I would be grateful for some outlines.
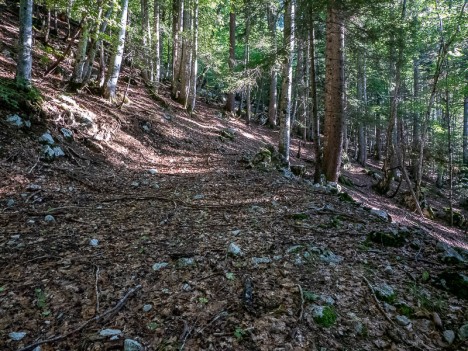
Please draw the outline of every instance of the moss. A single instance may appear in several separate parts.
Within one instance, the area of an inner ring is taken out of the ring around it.
[[[17,84],[14,80],[4,78],[0,78],[0,105],[9,109],[17,111],[20,110],[33,110],[38,108],[42,102],[42,98],[40,92],[36,88],[32,87],[28,88],[21,86],[21,84]]]
[[[294,213],[296,214],[292,214],[292,218],[296,220],[304,220],[309,218],[309,215],[305,213]]]
[[[319,325],[323,327],[327,328],[335,324],[337,317],[337,315],[334,309],[330,306],[316,306],[314,310],[314,314],[313,317],[315,322]]]
[[[351,203],[355,203],[356,201],[352,198],[351,194],[350,196],[347,192],[342,192],[338,194],[338,199],[339,197],[340,201]]]

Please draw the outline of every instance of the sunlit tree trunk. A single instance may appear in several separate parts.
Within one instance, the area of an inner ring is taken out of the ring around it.
[[[463,129],[463,163],[468,166],[468,96],[466,96],[464,100],[464,110]]]
[[[325,138],[323,160],[323,171],[325,176],[328,181],[337,182],[341,163],[344,119],[344,28],[342,15],[337,0],[328,0],[326,27],[326,64],[325,87],[325,117],[324,132]]]
[[[153,46],[154,58],[153,56],[154,61],[153,66],[154,64],[154,77],[153,79],[156,86],[158,85],[161,77],[161,51],[160,28],[160,0],[154,0],[154,19]]]
[[[122,63],[124,51],[126,33],[126,29],[128,8],[128,0],[122,0],[121,7],[121,14],[119,26],[118,42],[114,53],[110,61],[109,70],[107,78],[107,83],[105,84],[103,96],[112,100],[115,99],[116,93],[116,89]]]
[[[276,63],[274,63],[271,68],[270,75],[269,101],[268,116],[268,124],[273,127],[277,125],[277,78]],[[275,54],[276,55],[277,48],[276,41],[276,16],[270,8],[268,11],[268,24],[271,40]]]
[[[280,131],[279,132],[279,145],[278,149],[283,158],[284,163],[289,167],[290,135],[291,129],[291,105],[292,83],[292,69],[294,46],[294,25],[295,7],[294,0],[285,0],[284,42],[285,52],[285,56],[283,62],[283,73],[281,93],[279,108]]]
[[[86,55],[88,46],[89,34],[89,24],[86,20],[83,24],[82,34],[79,42],[76,56],[74,68],[71,80],[72,84],[78,85],[82,83],[85,71],[85,64],[87,60],[87,56]]]
[[[173,44],[172,51],[172,98],[177,99],[179,95],[179,87],[180,65],[182,50],[181,36],[181,32],[183,28],[183,20],[184,0],[173,0],[173,10],[172,33],[172,39]]]
[[[234,4],[231,0],[230,20],[229,25],[229,67],[231,74],[234,72],[235,62],[235,42],[236,20],[236,16],[234,8]],[[225,108],[228,112],[233,112],[235,107],[235,92],[229,92],[227,96],[227,100]]]
[[[189,99],[188,108],[189,112],[194,112],[196,105],[197,84],[198,64],[198,5],[198,0],[194,0],[193,19],[193,29],[192,58],[191,77]]]
[[[367,163],[367,137],[366,122],[367,118],[366,113],[367,98],[366,77],[366,69],[365,54],[363,49],[359,54],[358,62],[357,79],[357,93],[361,108],[359,112],[361,114],[360,119],[358,125],[358,151],[357,160],[361,165],[365,167]]]
[[[183,16],[183,25],[182,42],[182,46],[181,65],[179,71],[179,90],[180,92],[178,100],[186,109],[188,101],[190,79],[191,63],[192,50],[191,45],[191,38],[190,34],[191,32],[192,22],[191,9],[188,0],[185,0]]]
[[[245,4],[246,14],[246,24],[245,35],[245,57],[244,62],[245,68],[245,72],[248,72],[248,66],[250,59],[250,27],[251,29],[250,11],[249,0],[247,0]],[[245,119],[247,125],[250,124],[251,118],[251,94],[250,77],[245,88],[246,108],[246,115]]]
[[[32,56],[32,38],[33,34],[32,29],[32,22],[33,0],[20,0],[20,17],[19,32],[18,55],[15,81],[16,79],[17,84],[29,87],[31,84]]]

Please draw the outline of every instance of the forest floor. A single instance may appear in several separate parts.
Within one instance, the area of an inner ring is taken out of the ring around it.
[[[325,187],[313,187],[309,171],[303,178],[280,172],[248,169],[242,159],[259,151],[264,145],[276,144],[277,132],[258,125],[246,126],[242,120],[222,113],[221,107],[200,102],[192,117],[169,98],[166,87],[160,87],[160,101],[155,101],[141,82],[131,82],[127,102],[120,109],[87,90],[70,93],[58,75],[41,78],[52,55],[36,40],[34,82],[44,97],[41,114],[19,113],[22,118],[31,120],[31,129],[17,128],[5,121],[12,111],[0,106],[0,350],[16,350],[56,336],[65,336],[59,341],[42,344],[39,350],[135,350],[142,346],[149,350],[468,350],[468,319],[466,279],[468,275],[468,237],[464,232],[427,219],[423,219],[405,209],[397,200],[380,197],[371,190],[373,179],[354,163],[345,173],[358,186],[342,187],[357,203]],[[17,17],[4,11],[0,25],[0,79],[12,79],[16,65],[11,57],[17,35]],[[39,137],[48,131],[66,155],[52,162],[42,161]],[[302,159],[292,158],[292,164],[304,164],[312,170],[311,144],[302,147]],[[74,132],[72,140],[63,137],[62,127]],[[392,219],[383,218],[370,207],[386,211]],[[293,139],[292,155],[296,155],[299,140]],[[71,59],[67,59],[61,71],[69,70]],[[222,138],[223,130],[234,135]]]

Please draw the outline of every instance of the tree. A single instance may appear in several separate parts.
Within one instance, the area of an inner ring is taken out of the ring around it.
[[[18,85],[26,87],[31,87],[32,53],[31,55],[32,47],[32,22],[33,0],[20,0],[20,18],[19,33],[18,56],[16,72],[16,76],[15,79]]]
[[[123,58],[125,44],[126,32],[127,21],[128,5],[128,0],[122,0],[121,7],[121,13],[120,18],[118,40],[116,46],[115,51],[111,59],[111,62],[107,78],[107,83],[104,88],[103,96],[112,100],[114,100],[116,96],[116,89],[121,67]]]
[[[229,19],[229,65],[230,73],[233,74],[235,65],[235,51],[236,45],[235,41],[236,23],[236,16],[234,6],[234,2],[231,0]],[[235,93],[231,91],[228,92],[226,104],[225,109],[229,112],[233,112],[235,107]]]
[[[289,166],[290,135],[291,131],[291,104],[292,82],[292,70],[294,46],[294,25],[295,7],[294,0],[285,0],[284,37],[284,53],[285,51],[283,62],[283,76],[279,109],[280,128],[279,137],[279,146],[278,151],[282,156],[285,163]]]
[[[464,99],[464,108],[463,129],[463,163],[468,166],[468,97],[467,95]]]
[[[342,149],[344,120],[344,57],[344,30],[342,9],[339,0],[329,0],[327,6],[326,33],[326,67],[325,90],[325,112],[324,133],[325,137],[323,159],[323,170],[326,180],[337,183],[340,169]]]

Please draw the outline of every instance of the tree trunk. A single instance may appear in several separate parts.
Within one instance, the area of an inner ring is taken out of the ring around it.
[[[143,68],[141,71],[143,78],[146,82],[153,80],[153,63],[152,56],[153,58],[151,39],[151,28],[149,18],[149,7],[148,0],[140,0],[141,10],[141,14],[142,16],[141,21],[142,39],[143,45],[142,49],[143,53]]]
[[[325,128],[324,133],[325,137],[323,161],[323,171],[327,180],[333,182],[338,182],[341,160],[343,136],[344,116],[344,29],[342,14],[337,0],[328,0],[326,27],[326,60],[325,93]]]
[[[157,88],[160,81],[161,75],[161,45],[162,41],[160,39],[160,0],[154,0],[154,26],[153,41],[154,63],[153,62],[154,70],[154,75],[153,80]]]
[[[413,136],[412,147],[412,155],[411,159],[412,165],[412,173],[415,177],[418,173],[418,152],[420,140],[420,127],[419,114],[416,110],[413,113],[413,133],[412,138]],[[414,104],[417,105],[419,98],[419,86],[420,88],[419,79],[420,75],[419,70],[419,60],[415,59],[413,61],[413,96]]]
[[[82,83],[85,71],[85,62],[88,60],[86,55],[88,43],[89,35],[89,25],[86,21],[83,23],[83,27],[81,37],[78,46],[75,62],[73,73],[71,79],[71,83],[76,86],[80,85]]]
[[[231,2],[230,20],[229,25],[229,40],[230,44],[229,49],[229,67],[231,74],[233,74],[235,65],[235,42],[236,20],[236,16],[234,12],[234,4]],[[234,112],[235,104],[235,92],[229,92],[227,96],[227,100],[225,108],[227,112]]]
[[[191,114],[194,111],[196,106],[197,82],[198,64],[198,0],[194,0],[193,25],[193,41],[192,46],[191,79],[190,88],[188,109]]]
[[[173,12],[172,33],[173,39],[172,62],[172,99],[178,99],[179,93],[179,80],[180,66],[182,46],[181,41],[181,33],[183,20],[183,16],[184,0],[173,0]]]
[[[292,83],[292,68],[294,48],[294,23],[295,9],[294,0],[285,0],[284,40],[285,54],[283,62],[283,76],[279,112],[280,127],[279,136],[279,152],[282,156],[284,162],[289,168],[290,133],[291,127],[291,105]]]
[[[119,26],[118,42],[116,47],[115,52],[112,57],[107,78],[107,82],[104,88],[103,96],[112,100],[114,100],[116,95],[116,89],[121,67],[122,62],[123,58],[126,34],[126,30],[128,7],[128,0],[122,0],[121,8],[122,9]]]
[[[32,28],[32,22],[33,0],[20,0],[20,15],[19,32],[18,55],[15,81],[16,79],[17,84],[28,88],[31,84],[32,56],[32,39],[33,35]]]
[[[250,59],[250,42],[249,44],[250,36],[250,11],[249,0],[245,2],[246,15],[245,44],[245,55],[244,62],[246,75],[248,72],[248,66]],[[246,110],[246,117],[245,115],[246,124],[249,125],[251,120],[251,94],[250,77],[246,77],[248,80],[247,84],[245,88]]]
[[[45,26],[44,33],[44,43],[47,44],[48,44],[50,32],[51,18],[51,10],[49,6],[47,5],[46,4],[47,10],[47,14]]]
[[[191,46],[191,40],[190,36],[192,23],[191,15],[190,11],[189,0],[185,0],[183,15],[183,24],[182,45],[181,66],[179,72],[179,77],[180,85],[179,89],[180,93],[178,100],[185,108],[187,108],[189,89],[190,80],[191,60],[192,53]]]
[[[268,116],[268,123],[271,127],[275,127],[277,123],[277,72],[276,63],[274,63],[271,68],[270,75],[269,101]],[[270,35],[270,39],[272,43],[273,50],[276,57],[277,46],[276,41],[276,16],[269,7],[267,15],[268,17],[268,26]]]
[[[358,99],[362,108],[360,109],[363,115],[358,118],[360,118],[358,126],[358,150],[357,161],[364,167],[366,167],[367,161],[367,134],[366,127],[367,123],[366,121],[367,117],[366,112],[367,100],[366,77],[366,70],[365,53],[363,49],[359,54],[358,64],[357,91]]]
[[[463,163],[468,166],[468,96],[466,96],[464,100],[464,110],[463,129]]]

